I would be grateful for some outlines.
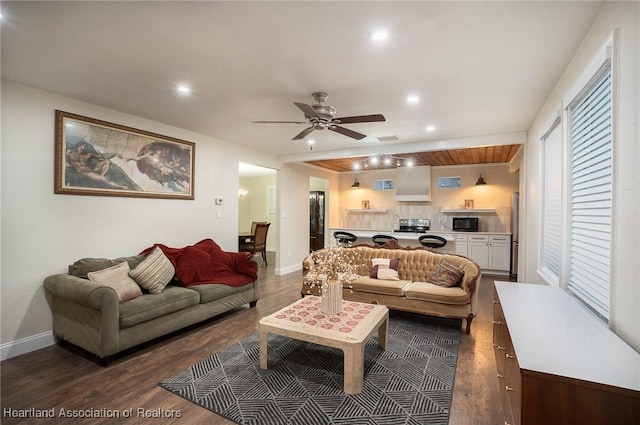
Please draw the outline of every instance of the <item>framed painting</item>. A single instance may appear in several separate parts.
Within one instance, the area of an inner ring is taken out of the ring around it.
[[[178,199],[194,200],[194,188],[195,144],[190,142],[62,111],[56,110],[55,151],[55,182],[54,193],[60,194]]]

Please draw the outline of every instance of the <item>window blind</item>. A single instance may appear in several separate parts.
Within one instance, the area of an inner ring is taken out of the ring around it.
[[[569,248],[567,285],[569,289],[603,317],[609,320],[610,291],[612,201],[612,105],[611,69],[608,61],[586,87],[569,106],[568,111],[569,123],[568,127],[569,143]]]
[[[549,282],[557,286],[560,280],[561,248],[561,224],[562,218],[561,214],[562,178],[562,134],[559,117],[557,117],[542,138],[543,158],[542,183],[542,226],[540,252],[542,273]]]

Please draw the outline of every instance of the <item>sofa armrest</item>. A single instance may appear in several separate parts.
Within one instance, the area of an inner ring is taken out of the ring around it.
[[[96,309],[100,309],[105,305],[109,305],[118,304],[118,298],[114,289],[92,281],[66,274],[58,274],[47,277],[44,281],[44,286],[46,290],[54,296]]]
[[[116,353],[120,350],[119,325],[119,303],[117,295],[114,289],[89,280],[65,274],[58,274],[47,277],[44,282],[45,291],[53,296],[52,312],[53,316],[53,331],[55,335],[103,358]]]

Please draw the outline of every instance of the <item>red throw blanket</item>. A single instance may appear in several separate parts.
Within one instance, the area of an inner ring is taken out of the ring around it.
[[[231,286],[241,286],[256,280],[258,276],[257,264],[251,260],[252,254],[244,252],[227,252],[222,250],[220,246],[211,239],[205,239],[195,244],[182,248],[173,248],[160,244],[155,244],[140,253],[147,256],[157,245],[173,265],[176,271],[176,276],[183,287],[202,284],[225,284]]]

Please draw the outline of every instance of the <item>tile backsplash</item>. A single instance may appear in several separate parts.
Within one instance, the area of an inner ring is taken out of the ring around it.
[[[399,218],[414,218],[418,219],[425,218],[431,220],[431,229],[441,231],[451,230],[452,217],[458,215],[479,217],[479,232],[511,232],[511,206],[495,206],[496,213],[478,213],[474,214],[472,210],[464,214],[444,214],[440,212],[440,208],[419,203],[398,203],[396,207],[385,212],[371,212],[349,211],[344,210],[340,218],[340,227],[345,228],[375,230],[391,230]]]

